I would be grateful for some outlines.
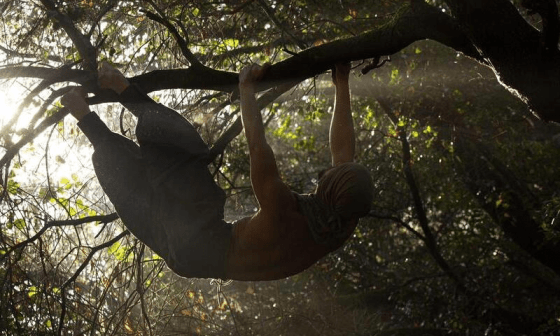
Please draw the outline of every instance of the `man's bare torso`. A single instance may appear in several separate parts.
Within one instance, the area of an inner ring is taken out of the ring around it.
[[[252,217],[245,217],[235,222],[233,232],[232,239],[227,259],[226,274],[228,278],[240,280],[271,280],[283,278],[296,274],[306,269],[327,254],[339,248],[354,230],[357,224],[357,220],[347,223],[345,237],[335,244],[329,245],[319,244],[314,241],[308,226],[307,218],[298,210],[297,202],[294,195],[283,209],[279,208],[274,211],[260,211]]]

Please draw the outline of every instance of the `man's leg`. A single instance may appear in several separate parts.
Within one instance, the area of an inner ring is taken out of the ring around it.
[[[129,85],[120,72],[104,64],[99,72],[99,81],[102,86],[119,93],[122,104],[138,117],[138,124],[136,130],[147,172],[146,184],[150,184],[154,190],[151,213],[160,232],[166,234],[168,253],[165,259],[169,267],[181,276],[204,277],[223,277],[225,259],[231,235],[231,226],[223,221],[223,211],[225,200],[225,193],[216,183],[207,168],[207,161],[208,148],[192,125],[175,111],[154,102],[135,85]]]
[[[167,246],[164,234],[158,229],[153,227],[153,219],[151,215],[152,199],[153,192],[148,181],[146,170],[141,157],[140,148],[132,141],[110,131],[95,113],[91,113],[85,99],[85,93],[79,89],[74,89],[63,97],[62,104],[70,109],[72,115],[79,121],[78,125],[93,145],[95,150],[92,159],[97,177],[103,189],[115,207],[122,220],[130,231],[139,239],[164,258],[167,254]]]
[[[111,89],[119,94],[121,103],[132,113],[139,118],[136,133],[137,138],[141,146],[151,147],[155,146],[160,147],[165,151],[170,151],[171,156],[176,157],[181,154],[183,158],[206,157],[208,153],[208,147],[196,130],[193,125],[175,111],[163,105],[156,103],[150,98],[137,86],[129,83],[127,79],[118,71],[106,63],[103,63],[99,71],[99,83],[101,87]]]

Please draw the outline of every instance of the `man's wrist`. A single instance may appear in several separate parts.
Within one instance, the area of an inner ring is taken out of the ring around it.
[[[252,83],[241,83],[239,84],[239,88],[240,92],[249,93],[255,93],[255,83],[251,82]]]

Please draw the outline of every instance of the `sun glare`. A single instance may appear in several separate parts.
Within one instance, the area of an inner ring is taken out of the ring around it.
[[[15,107],[13,101],[9,96],[10,92],[4,88],[0,86],[0,127],[2,127],[8,122],[15,112],[17,107]]]
[[[0,91],[0,127],[4,125],[8,118],[10,117],[9,114],[11,114],[9,105],[7,102],[7,98],[4,92],[5,91]]]
[[[20,88],[14,86],[0,85],[0,128],[7,124],[17,111],[18,105],[24,95],[24,90]],[[28,110],[21,114],[18,119],[15,125],[14,125],[16,129],[22,127],[26,128],[30,126],[25,123],[30,123],[32,116],[32,111]]]

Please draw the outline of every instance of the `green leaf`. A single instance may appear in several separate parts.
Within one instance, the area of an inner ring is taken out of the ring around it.
[[[118,241],[116,242],[108,248],[107,252],[110,254],[114,254],[120,247],[121,243]]]
[[[28,291],[28,294],[27,294],[29,298],[31,298],[35,296],[38,292],[38,290],[36,286],[31,286]]]
[[[26,227],[26,223],[24,219],[18,219],[13,222],[13,224],[14,226],[19,229],[22,230]]]
[[[224,45],[231,48],[235,48],[239,46],[239,40],[235,39],[225,39],[223,42]]]
[[[431,126],[427,126],[423,132],[426,134],[429,134],[433,132]]]

